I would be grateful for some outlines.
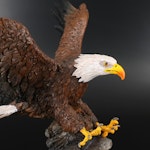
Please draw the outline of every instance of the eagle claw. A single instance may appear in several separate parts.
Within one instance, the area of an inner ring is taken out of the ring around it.
[[[78,144],[79,149],[80,148],[85,145],[88,141],[92,139],[92,136],[90,132],[85,129],[85,127],[79,131],[85,136],[83,140]]]
[[[102,137],[107,137],[109,133],[114,134],[115,132],[116,131],[117,131],[120,126],[119,123],[118,119],[119,120],[118,118],[113,118],[108,125],[104,125],[100,126],[102,131],[103,132]]]
[[[107,137],[109,133],[113,134],[118,130],[119,126],[120,128],[118,120],[120,119],[117,118],[113,118],[108,125],[104,125],[100,123],[96,122],[96,127],[97,125],[96,129],[95,129],[90,132],[85,129],[85,127],[79,131],[85,136],[84,138],[78,145],[79,148],[83,147],[89,140],[91,140],[93,136],[103,135],[101,136],[103,137]]]

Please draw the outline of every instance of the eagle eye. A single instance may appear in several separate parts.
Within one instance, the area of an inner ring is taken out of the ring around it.
[[[101,61],[101,63],[100,64],[105,67],[108,67],[109,63],[106,61]]]
[[[108,66],[108,62],[104,61],[103,60],[102,64],[105,68],[106,67]]]
[[[106,68],[108,66],[108,62],[104,62],[103,66],[104,65]]]

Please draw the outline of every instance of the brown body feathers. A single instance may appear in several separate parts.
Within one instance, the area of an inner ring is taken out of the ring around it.
[[[92,128],[97,119],[87,105],[83,103],[81,99],[87,87],[87,83],[79,83],[77,78],[72,76],[73,71],[75,70],[74,65],[74,60],[81,54],[82,41],[87,24],[88,20],[88,11],[86,8],[85,4],[81,4],[79,9],[74,8],[70,3],[66,1],[66,13],[64,17],[65,22],[64,29],[54,60],[43,53],[32,38],[28,30],[22,24],[12,20],[3,18],[0,19],[0,105],[12,104],[16,106],[19,111],[30,114],[28,116],[41,118],[45,117],[48,118],[52,117],[60,124],[65,131],[73,132],[75,133],[85,126],[88,129]]]

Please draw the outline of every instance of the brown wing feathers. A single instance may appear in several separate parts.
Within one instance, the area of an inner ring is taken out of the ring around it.
[[[15,100],[17,101],[22,100],[25,94],[26,96],[24,97],[30,96],[33,94],[32,90],[34,85],[35,89],[37,85],[37,87],[42,87],[43,85],[43,79],[48,81],[49,79],[50,81],[50,76],[55,69],[57,68],[53,60],[44,54],[38,47],[34,41],[26,28],[21,24],[9,19],[1,18],[0,21],[0,104],[4,104]],[[27,92],[27,91],[31,91],[32,92]],[[30,93],[29,95],[26,93]]]
[[[59,46],[56,52],[55,56],[55,60],[56,60],[61,63],[62,62],[70,60],[68,59],[73,59],[75,58],[81,53],[82,43],[83,38],[84,34],[87,24],[89,16],[89,14],[85,4],[81,4],[79,8],[80,9],[77,9],[74,7],[66,0],[66,4],[67,3],[65,6],[66,10],[64,16],[64,20],[65,22],[64,27],[64,31],[59,43]],[[63,22],[61,21],[62,22],[61,24],[63,25]]]
[[[65,62],[68,64],[71,60],[71,69],[74,69],[72,65],[73,61],[81,52],[83,36],[87,25],[89,15],[85,4],[81,4],[79,9],[74,8],[67,0],[63,0],[66,2],[66,12],[64,16],[64,31],[61,38],[54,60],[50,58],[41,51],[32,38],[29,32],[26,27],[19,23],[10,19],[0,18],[0,105],[9,104],[13,102],[16,105],[23,102],[27,102],[29,105],[27,110],[32,116],[44,116],[49,111],[49,107],[51,98],[55,99],[57,98],[53,96],[57,93],[57,96],[64,97],[65,94],[60,96],[57,92],[58,87],[56,83],[54,88],[53,85],[56,79],[58,84],[62,83],[63,87],[67,87],[65,81],[58,82],[59,80],[64,78],[65,74],[67,72],[67,78],[71,78],[70,69],[68,65],[66,65],[67,68],[64,69],[61,65]],[[60,73],[62,67],[64,71],[68,71],[63,73],[63,77]],[[44,100],[49,96],[49,101]],[[65,90],[62,88],[60,93]],[[22,106],[18,105],[18,107],[24,107]]]

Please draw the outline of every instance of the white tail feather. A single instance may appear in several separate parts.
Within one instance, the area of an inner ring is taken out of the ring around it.
[[[0,119],[10,115],[18,111],[16,107],[17,106],[11,105],[1,105],[0,108]]]

